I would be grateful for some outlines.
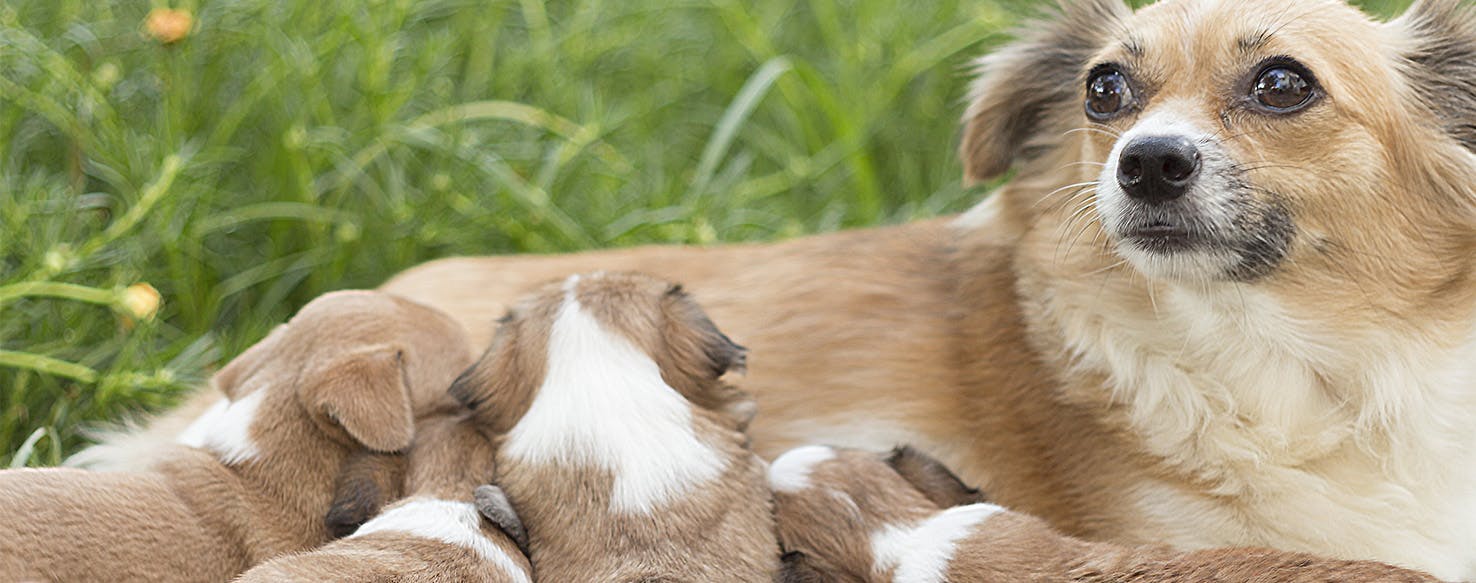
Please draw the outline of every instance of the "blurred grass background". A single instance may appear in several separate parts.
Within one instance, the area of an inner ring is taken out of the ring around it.
[[[969,60],[996,43],[1035,3],[1022,0],[934,0],[917,4],[881,0],[154,0],[4,0],[0,15],[0,465],[53,465],[86,441],[81,430],[93,423],[164,406],[314,296],[339,288],[371,287],[419,261],[456,254],[561,252],[605,246],[767,240],[962,211],[980,195],[961,188],[953,152]],[[1407,1],[1365,2],[1378,13],[1397,12]]]

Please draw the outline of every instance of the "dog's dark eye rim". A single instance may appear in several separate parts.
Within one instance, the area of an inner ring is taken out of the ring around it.
[[[1087,115],[1095,120],[1102,121],[1112,119],[1132,110],[1136,106],[1137,88],[1132,79],[1121,66],[1115,63],[1101,63],[1091,68],[1086,76],[1086,81],[1084,87],[1083,107]],[[1121,77],[1125,91],[1121,102],[1115,110],[1108,112],[1099,111],[1093,108],[1090,92],[1092,86],[1099,78],[1114,74]]]
[[[1294,113],[1305,109],[1323,96],[1323,91],[1316,77],[1308,67],[1292,57],[1285,55],[1276,55],[1264,59],[1255,67],[1251,69],[1252,73],[1245,82],[1243,94],[1249,107],[1262,112],[1281,115]],[[1259,81],[1267,72],[1280,68],[1286,69],[1300,76],[1309,87],[1308,96],[1297,104],[1289,107],[1280,108],[1265,104],[1256,96],[1256,87]]]

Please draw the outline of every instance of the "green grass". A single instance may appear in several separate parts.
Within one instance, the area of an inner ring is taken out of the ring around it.
[[[81,444],[87,424],[165,405],[311,298],[328,290],[372,286],[414,263],[454,254],[552,252],[656,242],[695,243],[773,239],[960,211],[979,196],[961,187],[953,151],[969,59],[997,42],[1029,1],[943,0],[906,4],[888,0],[499,0],[182,0],[168,4],[191,11],[197,24],[186,39],[167,46],[141,33],[150,3],[89,0],[5,0],[0,12],[0,465],[53,465]],[[124,287],[143,282],[164,297],[159,314],[140,320],[121,299]]]

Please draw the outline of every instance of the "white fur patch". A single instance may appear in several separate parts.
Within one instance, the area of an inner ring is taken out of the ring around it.
[[[569,292],[550,333],[546,376],[528,412],[509,433],[504,449],[507,456],[527,463],[550,464],[590,464],[610,471],[614,478],[611,509],[644,514],[675,499],[702,483],[719,477],[727,461],[698,437],[693,430],[691,404],[662,379],[658,365],[628,340],[603,329],[599,322],[583,311],[572,293],[579,280],[572,277],[564,287]]]
[[[242,463],[256,458],[259,452],[256,444],[250,436],[250,429],[255,419],[257,411],[268,390],[265,386],[236,401],[221,399],[215,403],[175,438],[178,443],[207,450],[216,454],[223,463],[230,465]]]
[[[871,535],[871,548],[875,560],[874,571],[883,574],[893,569],[893,583],[943,583],[958,540],[965,537],[987,518],[1003,510],[1000,506],[989,504],[971,504],[947,509],[914,526],[907,527],[887,526]]]
[[[770,487],[774,490],[782,492],[798,492],[810,488],[809,476],[815,465],[835,458],[835,451],[828,446],[811,445],[791,449],[775,459],[767,474]]]
[[[483,534],[480,524],[481,516],[472,504],[425,497],[415,497],[402,502],[365,523],[347,539],[382,532],[402,533],[443,542],[472,550],[481,558],[495,565],[519,583],[530,583],[529,575],[515,561]]]

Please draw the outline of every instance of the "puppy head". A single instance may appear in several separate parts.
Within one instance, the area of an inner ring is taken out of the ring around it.
[[[255,418],[286,413],[280,404],[294,401],[334,440],[380,452],[400,451],[410,444],[415,414],[453,403],[445,393],[451,379],[471,361],[462,330],[446,316],[432,309],[381,293],[356,291],[328,293],[305,306],[296,316],[221,370],[212,381],[235,404],[246,402],[271,402],[269,407],[250,407]],[[277,421],[248,419],[246,424],[269,426]],[[256,433],[268,438],[279,433],[266,429]]]
[[[875,559],[871,546],[873,535],[889,526],[914,524],[947,508],[985,501],[983,495],[960,480],[940,462],[908,446],[884,453],[820,446],[807,446],[794,449],[776,458],[767,472],[770,486],[774,493],[776,518],[782,547],[792,554],[785,557],[784,571],[793,580],[871,581]]]
[[[661,380],[698,407],[721,414],[741,430],[756,411],[751,397],[720,380],[725,373],[743,369],[747,352],[721,332],[681,287],[640,273],[600,273],[578,275],[544,286],[517,303],[502,320],[491,347],[473,367],[464,373],[452,387],[453,395],[478,412],[480,422],[498,432],[508,431],[526,409],[551,366],[580,364],[596,352],[614,349],[637,360],[650,359],[659,371]],[[569,363],[550,362],[556,358],[569,359]]]
[[[983,59],[961,153],[971,179],[991,178],[1018,162],[1030,188],[1007,188],[1003,195],[1031,224],[1058,231],[1046,252],[1098,255],[1091,268],[1122,262],[1152,279],[1265,284],[1328,302],[1328,292],[1367,305],[1370,297],[1415,304],[1442,290],[1469,289],[1476,239],[1476,63],[1476,8],[1454,0],[1423,1],[1394,22],[1376,23],[1342,2],[1167,0],[1133,13],[1118,0],[1066,0],[1059,13],[1015,44]]]

